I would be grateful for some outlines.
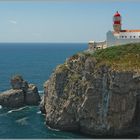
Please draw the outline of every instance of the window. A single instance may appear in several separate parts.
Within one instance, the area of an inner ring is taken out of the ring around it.
[[[132,38],[132,36],[129,37]]]
[[[124,38],[124,36],[121,37]]]
[[[140,39],[140,36],[139,37]]]
[[[136,37],[134,36],[133,36],[134,38]]]
[[[124,37],[127,38],[127,36]]]

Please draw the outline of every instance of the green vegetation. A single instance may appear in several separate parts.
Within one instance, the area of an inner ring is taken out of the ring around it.
[[[101,50],[97,50],[93,55],[98,59],[114,60],[116,60],[121,59],[119,58],[126,56],[124,55],[132,54],[136,55],[136,54],[140,55],[140,43],[136,44],[131,44],[116,46],[108,48]]]
[[[13,76],[12,75],[11,80],[16,81],[23,81],[23,79],[21,75],[17,74]]]
[[[113,69],[118,70],[126,70],[130,71],[128,70],[140,71],[140,43],[137,43],[133,44],[129,44],[125,45],[115,46],[101,50],[98,50],[92,53],[90,53],[90,56],[92,56],[96,58],[98,62],[98,64],[106,64],[110,65]]]
[[[68,68],[66,64],[64,63],[65,64],[61,64],[57,66],[56,71],[58,73],[60,73],[68,70]]]

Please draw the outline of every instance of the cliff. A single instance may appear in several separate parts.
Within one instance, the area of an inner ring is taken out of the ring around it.
[[[85,52],[79,53],[71,57],[63,64],[58,66],[52,74],[48,81],[45,82],[44,87],[44,97],[41,108],[46,115],[46,123],[53,128],[69,131],[79,131],[86,134],[98,136],[108,136],[133,135],[140,135],[140,119],[139,121],[140,113],[140,44],[127,44],[129,45],[117,46],[112,47],[102,50],[98,50],[94,52]]]

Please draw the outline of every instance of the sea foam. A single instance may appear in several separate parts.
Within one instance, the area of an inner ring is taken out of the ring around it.
[[[38,91],[39,94],[43,94],[44,91],[42,90],[43,91]]]
[[[2,109],[2,105],[0,105],[0,109]]]
[[[28,107],[26,106],[24,107],[22,107],[17,109],[9,110],[8,113],[10,113],[20,111]]]
[[[58,129],[54,129],[50,127],[47,125],[47,128],[54,131],[61,131]],[[46,123],[45,122],[45,124],[46,124]]]
[[[41,111],[38,111],[37,114],[41,114]]]

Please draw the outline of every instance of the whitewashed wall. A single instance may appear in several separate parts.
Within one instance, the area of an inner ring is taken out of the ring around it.
[[[107,43],[107,47],[118,45],[132,43],[140,42],[140,32],[122,32],[119,34],[115,34],[115,35],[110,31],[108,31],[106,36],[107,38],[106,37]]]

